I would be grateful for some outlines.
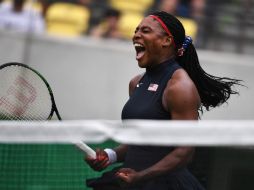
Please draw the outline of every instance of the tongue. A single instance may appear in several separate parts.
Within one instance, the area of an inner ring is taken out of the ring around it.
[[[136,59],[141,59],[145,53],[144,51],[140,51],[142,52],[138,52],[136,56]]]

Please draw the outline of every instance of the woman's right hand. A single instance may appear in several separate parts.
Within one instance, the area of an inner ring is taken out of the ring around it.
[[[95,159],[90,157],[90,156],[85,157],[85,160],[88,165],[93,169],[96,171],[102,171],[104,169],[110,164],[109,159],[107,154],[104,150],[100,149],[97,149],[96,152],[96,157]]]

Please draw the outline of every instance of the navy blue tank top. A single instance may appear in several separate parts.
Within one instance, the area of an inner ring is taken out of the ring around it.
[[[175,71],[182,67],[174,60],[172,59],[167,61],[160,64],[154,68],[150,69],[147,69],[145,73],[135,88],[132,94],[127,102],[123,108],[122,113],[122,119],[139,119],[168,120],[172,119],[170,113],[163,108],[162,101],[162,96],[165,88],[169,80],[172,76]],[[124,164],[124,167],[129,167],[134,169],[138,171],[143,169],[149,167],[157,162],[172,151],[173,147],[157,146],[141,146],[131,145],[128,149]]]
[[[168,60],[155,68],[147,70],[122,110],[122,119],[149,119],[170,120],[172,115],[163,108],[162,99],[163,92],[169,80],[177,69],[182,68],[173,60]],[[204,190],[203,188],[191,173],[185,168],[180,168],[161,176],[158,178],[151,179],[145,182],[123,189],[130,190],[166,190],[170,189],[175,190]],[[149,146],[129,145],[128,148],[123,165],[120,167],[127,168],[131,168],[137,171],[140,171],[153,165],[159,161],[172,151],[175,147],[157,146]],[[115,178],[115,173],[119,168],[105,173],[99,178],[88,180],[88,186],[93,188],[94,190],[101,189],[111,189],[118,190],[122,189],[119,185],[119,179]]]

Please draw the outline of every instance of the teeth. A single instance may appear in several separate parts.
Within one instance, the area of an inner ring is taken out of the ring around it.
[[[137,47],[145,47],[143,45],[138,43],[134,43],[134,46]]]

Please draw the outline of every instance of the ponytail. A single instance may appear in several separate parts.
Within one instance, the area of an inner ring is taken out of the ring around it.
[[[183,56],[178,56],[176,60],[177,60],[179,64],[183,67],[195,84],[199,93],[201,100],[201,111],[203,111],[203,107],[207,110],[218,106],[226,102],[229,98],[231,94],[239,94],[238,92],[233,90],[232,87],[234,85],[240,85],[241,80],[228,78],[229,77],[219,77],[211,75],[205,72],[200,65],[196,50],[193,44],[189,44],[184,53]]]

